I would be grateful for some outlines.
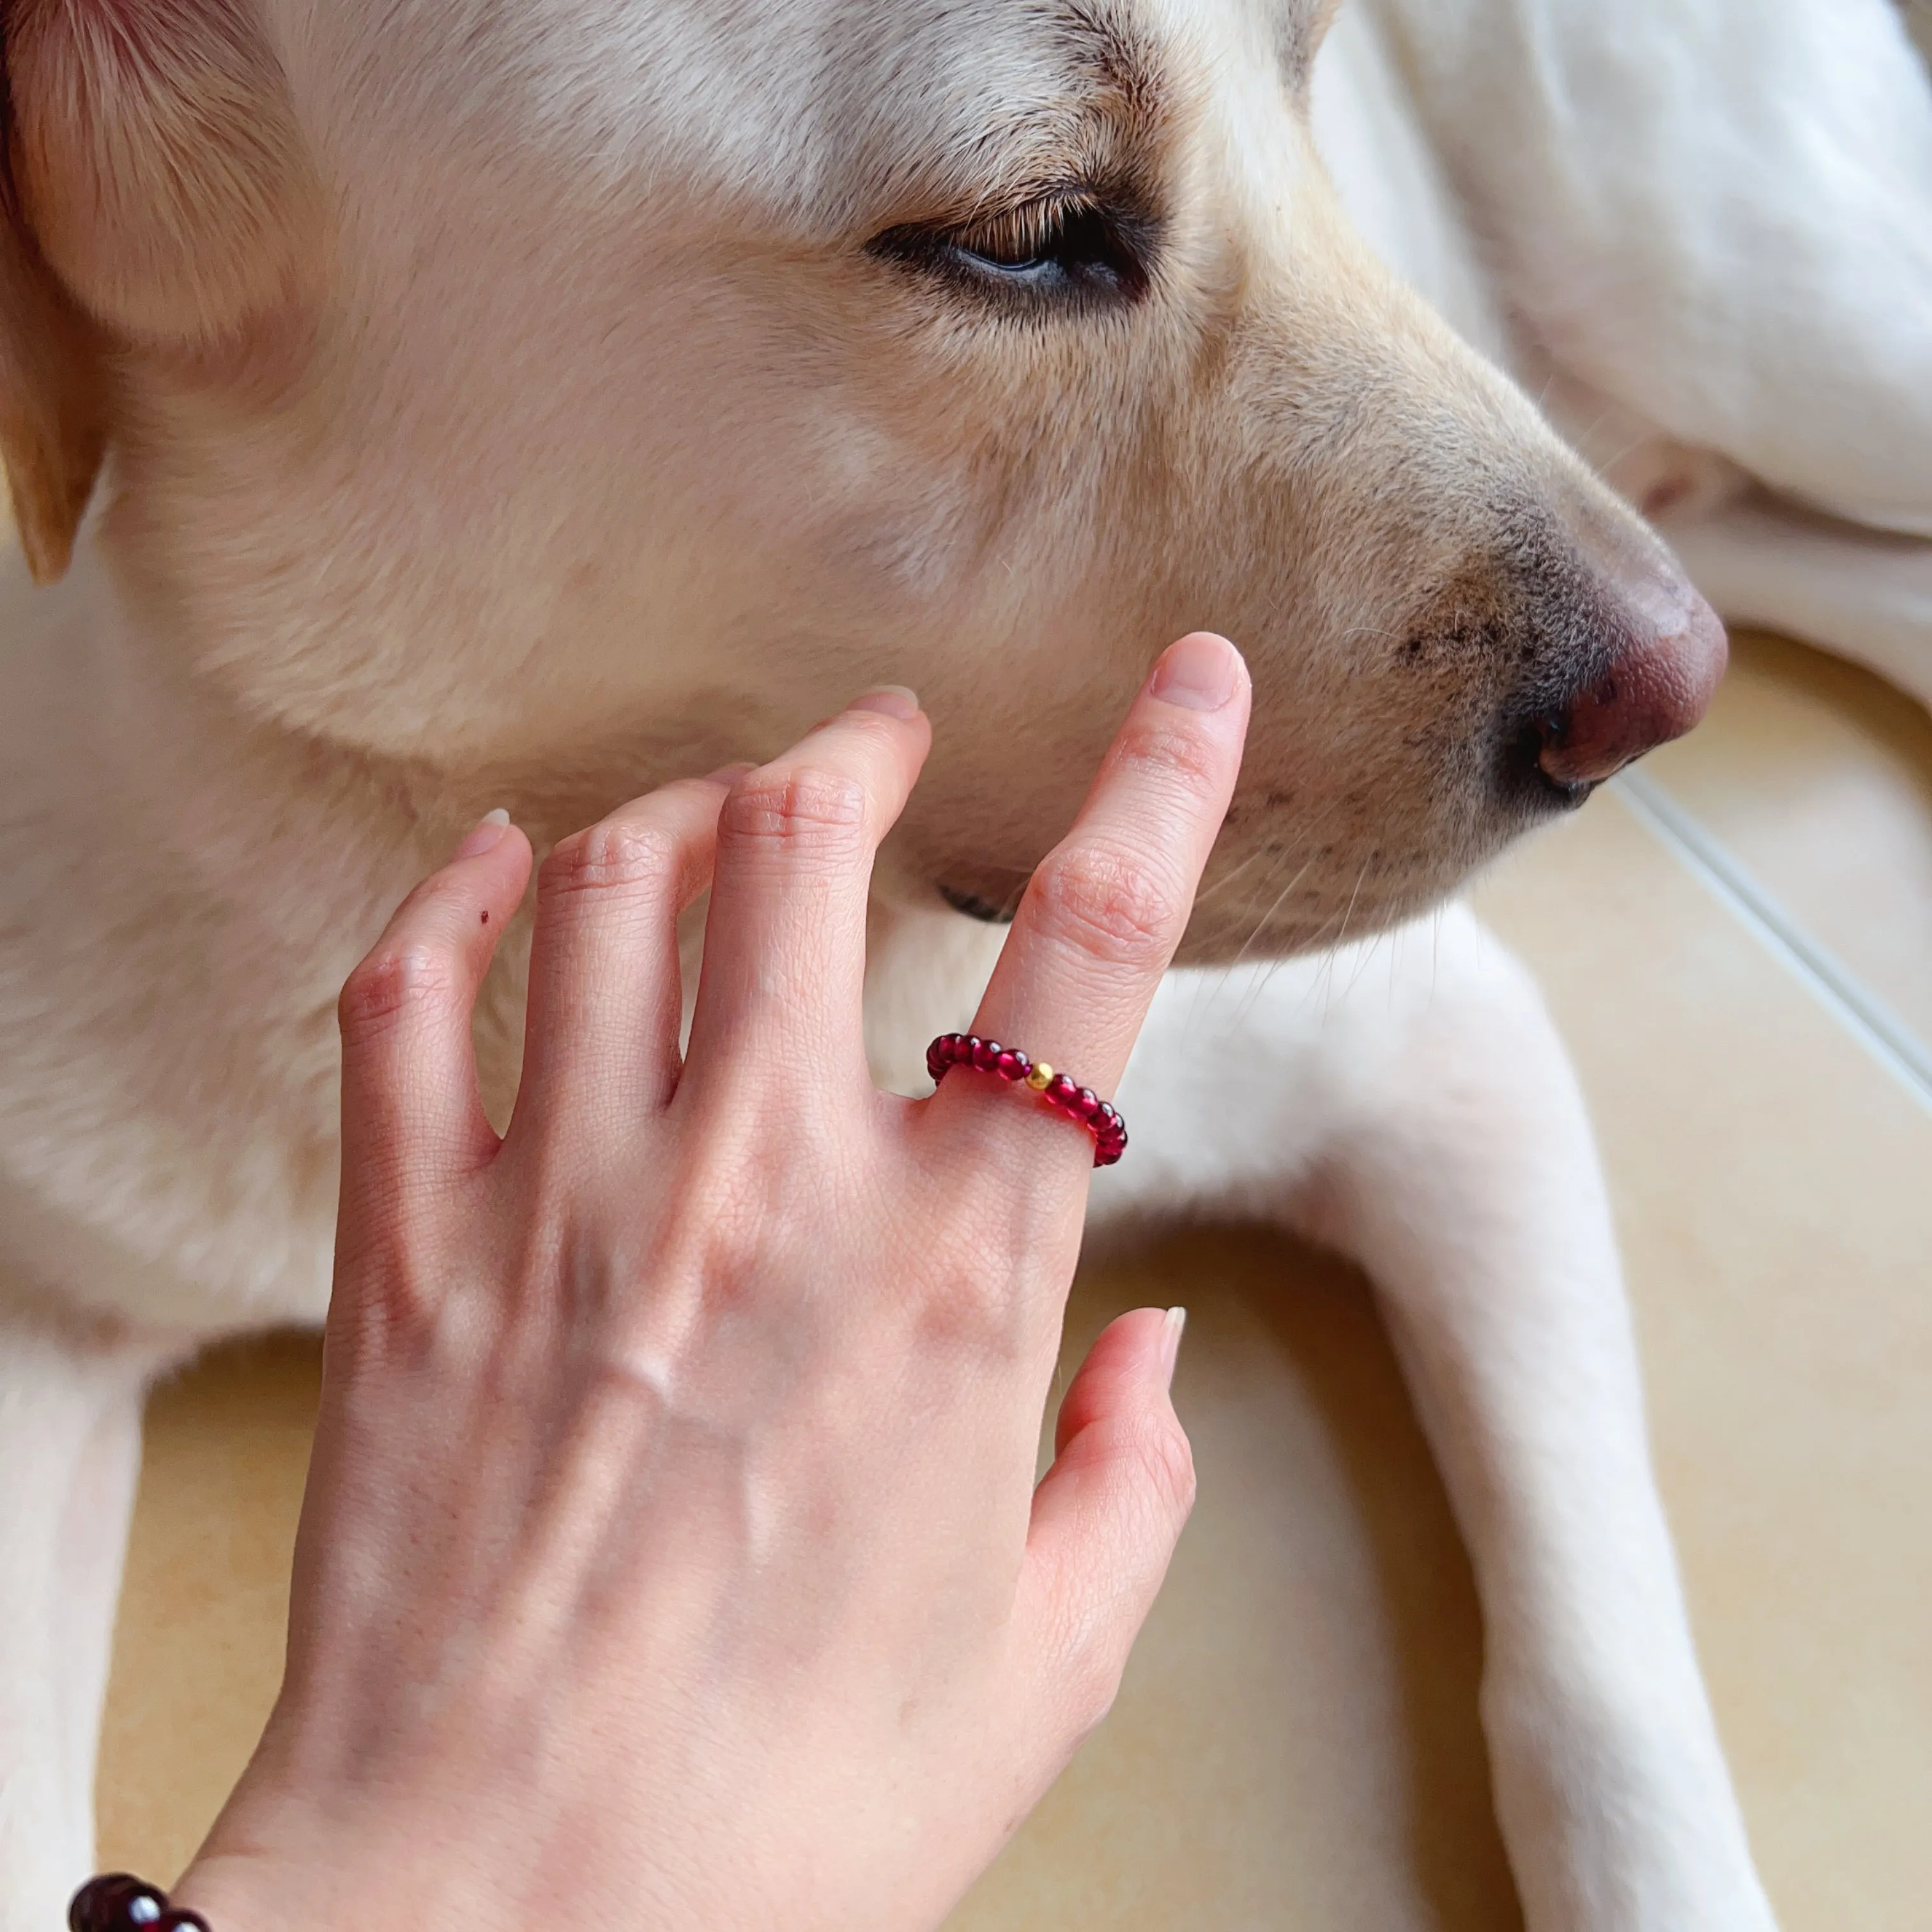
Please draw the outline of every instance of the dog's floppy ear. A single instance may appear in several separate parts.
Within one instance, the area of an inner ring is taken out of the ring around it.
[[[92,490],[106,442],[104,400],[94,332],[50,275],[23,220],[9,179],[0,206],[0,449],[22,548],[36,582],[57,580],[68,567],[76,530]]]
[[[56,580],[67,569],[76,531],[92,492],[105,445],[105,416],[91,332],[47,275],[32,242],[8,209],[0,237],[0,447],[22,548],[36,582]]]
[[[257,320],[287,309],[314,268],[321,196],[295,124],[283,73],[245,0],[0,0],[6,102],[7,226],[0,241],[0,440],[29,565],[43,582],[63,572],[107,439],[106,352],[116,344],[194,355],[242,337]]]

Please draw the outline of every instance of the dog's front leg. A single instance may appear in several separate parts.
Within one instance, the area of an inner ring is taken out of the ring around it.
[[[94,1762],[126,1534],[138,1472],[143,1390],[167,1352],[109,1334],[62,1328],[16,1314],[0,1315],[0,1932],[44,1932],[64,1924],[67,1897],[92,1867]]]
[[[1484,1708],[1502,1827],[1532,1932],[1763,1932],[1773,1922],[1754,1868],[1700,1673],[1648,1454],[1635,1346],[1590,1130],[1567,1059],[1530,980],[1463,910],[1328,962],[1236,974],[1176,974],[1162,994],[1120,1096],[1136,1138],[1127,1160],[1096,1194],[1105,1211],[1202,1212],[1221,1204],[1287,1223],[1347,1252],[1369,1270],[1472,1556],[1486,1622]]]

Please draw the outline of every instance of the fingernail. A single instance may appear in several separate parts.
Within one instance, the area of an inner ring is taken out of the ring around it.
[[[1188,1317],[1185,1306],[1174,1306],[1166,1311],[1162,1340],[1162,1364],[1166,1386],[1172,1389],[1179,1350]]]
[[[895,686],[880,686],[851,700],[848,710],[874,712],[902,720],[909,720],[918,716],[921,706],[916,694],[908,688]]]
[[[506,808],[498,808],[488,813],[460,843],[454,856],[459,860],[480,855],[493,849],[502,839],[510,825],[510,814]]]
[[[1204,711],[1218,710],[1232,700],[1240,686],[1240,658],[1232,644],[1213,634],[1198,633],[1184,638],[1169,647],[1158,662],[1148,686],[1150,694],[1169,703]]]

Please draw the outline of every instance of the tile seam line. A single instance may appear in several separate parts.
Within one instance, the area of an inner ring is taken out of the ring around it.
[[[1693,876],[1818,1006],[1928,1113],[1932,1114],[1932,1048],[1828,948],[1811,935],[1768,890],[1662,785],[1648,775],[1632,770],[1612,780],[1610,788],[1630,814]]]

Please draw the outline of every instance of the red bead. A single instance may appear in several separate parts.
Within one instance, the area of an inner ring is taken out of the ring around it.
[[[118,1928],[155,1918],[165,1907],[165,1895],[129,1874],[110,1874],[92,1880],[76,1894],[69,1906],[69,1923],[74,1932],[116,1932]],[[141,1908],[139,1921],[128,1918],[130,1907]]]
[[[208,1922],[196,1912],[185,1908],[172,1908],[153,1922],[148,1932],[212,1932]]]
[[[1117,1110],[1064,1073],[1056,1074],[1046,1084],[1042,1096],[1055,1108],[1089,1129],[1094,1138],[1094,1165],[1105,1167],[1118,1161],[1127,1145],[1126,1128]],[[1034,1064],[1027,1053],[976,1036],[954,1033],[938,1036],[927,1048],[927,1068],[936,1086],[952,1066],[963,1065],[995,1073],[1010,1083],[1025,1081],[1034,1070]],[[76,1932],[128,1932],[125,1928],[103,1925],[76,1928]],[[188,1932],[196,1932],[190,1918],[180,1922]]]
[[[104,1874],[89,1881],[75,1894],[68,1910],[70,1932],[137,1932],[158,1924],[167,1911],[166,1896],[154,1887],[129,1874]]]

